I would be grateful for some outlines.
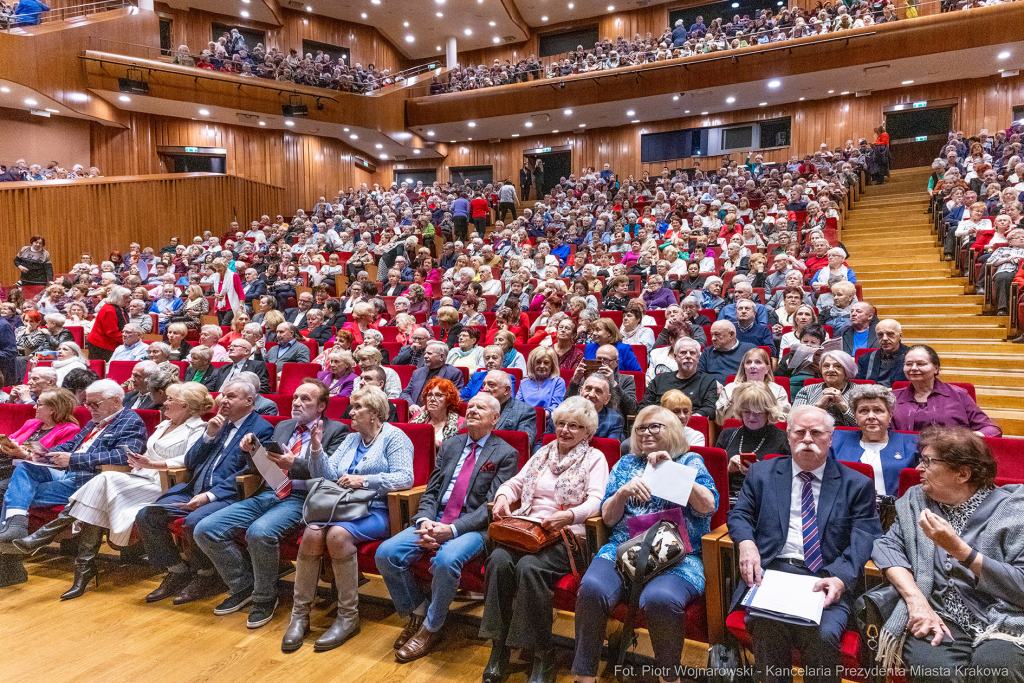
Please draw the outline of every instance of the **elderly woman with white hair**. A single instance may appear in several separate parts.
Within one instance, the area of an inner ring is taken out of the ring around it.
[[[705,280],[703,289],[701,291],[701,309],[712,309],[719,313],[726,305],[726,300],[721,296],[723,292],[724,284],[723,280],[716,276],[711,276]]]
[[[131,291],[125,287],[113,286],[108,292],[107,297],[101,306],[97,309],[92,328],[87,338],[87,346],[89,358],[109,361],[112,354],[123,342],[122,331],[129,322],[127,307],[131,296]]]
[[[380,368],[385,376],[385,392],[389,399],[397,399],[402,389],[402,383],[396,371],[391,368],[382,366],[383,357],[380,349],[372,346],[362,345],[353,354],[353,358],[363,372],[370,368]],[[361,388],[360,376],[356,376],[353,383],[353,392]]]
[[[820,269],[811,280],[811,285],[820,292],[829,288],[837,281],[847,281],[851,283],[856,283],[855,271],[843,264],[846,258],[846,251],[839,247],[832,247],[827,250],[828,265]]]
[[[178,367],[170,362],[171,346],[164,342],[154,342],[148,345],[147,352],[147,359],[156,363],[161,372],[177,379],[180,373]]]
[[[704,592],[704,577],[701,552],[701,537],[710,531],[710,520],[718,506],[719,494],[701,456],[690,450],[680,422],[672,412],[659,406],[649,406],[638,413],[632,429],[630,454],[622,456],[612,469],[601,507],[601,517],[611,531],[609,542],[602,547],[584,575],[578,594],[575,626],[576,650],[572,670],[575,680],[584,683],[595,683],[609,614],[628,597],[628,588],[616,567],[616,551],[619,545],[635,535],[628,522],[639,516],[676,511],[680,531],[688,535],[692,552],[648,582],[642,589],[639,606],[645,615],[657,665],[670,673],[680,665],[684,640],[685,608]],[[652,495],[650,487],[642,478],[648,463],[655,467],[668,460],[696,469],[697,476],[685,506]]]
[[[588,444],[598,426],[597,412],[589,400],[576,396],[565,400],[552,413],[556,439],[538,450],[515,477],[505,482],[496,492],[493,512],[495,521],[513,515],[525,515],[542,520],[541,526],[549,533],[565,529],[583,541],[585,537],[584,521],[598,512],[607,485],[609,469],[604,454]],[[567,543],[557,542],[532,555],[513,548],[497,545],[487,558],[485,573],[486,593],[480,635],[492,639],[492,651],[483,680],[507,673],[510,649],[532,650],[534,654],[532,681],[553,680],[557,666],[551,641],[553,620],[552,595],[555,584],[572,570]]]
[[[67,342],[73,342],[74,338],[71,332],[65,328],[67,321],[66,317],[60,313],[49,313],[44,316],[45,331],[50,348],[55,349],[62,343]]]
[[[57,375],[57,385],[61,386],[67,374],[74,369],[89,369],[88,361],[85,357],[80,347],[74,341],[66,341],[58,345],[56,353],[56,359],[52,362],[51,366],[55,371]]]
[[[803,405],[812,405],[828,412],[835,421],[836,426],[854,427],[858,424],[851,406],[852,393],[856,385],[852,380],[857,375],[857,367],[853,357],[842,351],[828,351],[821,354],[819,365],[823,381],[814,383],[806,382],[792,402],[793,408]]]

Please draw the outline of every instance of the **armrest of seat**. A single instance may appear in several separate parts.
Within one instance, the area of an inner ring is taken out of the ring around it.
[[[705,590],[706,614],[709,642],[713,644],[723,643],[725,638],[725,619],[727,615],[726,611],[731,597],[731,592],[726,592],[726,585],[721,558],[720,540],[724,537],[728,537],[728,531],[725,524],[702,537],[702,554],[706,585]]]
[[[1020,285],[1016,283],[1011,283],[1011,295],[1009,299],[1010,321],[1011,328],[1018,331],[1020,328],[1020,322],[1018,319],[1018,312],[1020,297]]]
[[[119,465],[108,464],[100,466],[100,472],[131,472],[133,468],[128,465]]]
[[[601,516],[597,515],[589,518],[585,521],[586,542],[589,555],[592,560],[595,557],[602,546],[608,542],[609,532]]]
[[[264,480],[260,474],[251,474],[236,475],[236,488],[238,493],[239,499],[243,500],[251,497],[263,486]]]
[[[389,516],[392,534],[395,534],[411,524],[413,515],[418,508],[421,499],[426,489],[426,484],[406,490],[388,493],[388,504]]]
[[[187,469],[182,467],[180,468],[168,468],[160,471],[160,478],[161,490],[165,491],[179,483],[184,483],[187,479]]]

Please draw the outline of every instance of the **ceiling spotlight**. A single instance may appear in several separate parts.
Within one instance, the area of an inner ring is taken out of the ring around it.
[[[828,90],[828,94],[833,94],[836,92],[833,90]]]
[[[739,7],[739,3],[737,2],[733,2],[731,5],[732,9],[733,7],[734,9]]]
[[[59,110],[48,108],[46,108],[45,111],[52,113],[60,113]]]
[[[358,135],[356,134],[350,134],[350,136],[349,136],[351,140],[356,140],[358,139]]]
[[[349,132],[350,129],[348,127],[344,127],[343,130],[345,132]]]
[[[294,122],[290,120],[286,120],[285,123],[286,126],[292,127],[294,126]]]
[[[381,4],[381,0],[371,0],[371,3],[375,5],[379,5]]]
[[[404,23],[403,21],[403,26],[407,28],[409,27],[409,23],[410,22],[406,21]]]
[[[368,17],[367,13],[363,12],[365,13],[361,13],[361,18],[365,20],[365,19],[369,18]]]
[[[434,131],[427,131],[427,136],[432,137],[436,134],[435,133]]]
[[[85,102],[89,100],[88,94],[74,92],[68,94],[68,99],[75,102]],[[5,92],[7,91],[5,88]]]
[[[801,97],[800,96],[799,101],[803,101],[807,98],[804,97]]]
[[[914,80],[905,80],[900,84],[905,85],[909,85],[914,83]]]
[[[469,121],[467,125],[471,128],[476,127],[476,123],[473,121]]]
[[[492,38],[493,42],[493,43],[497,44],[501,42],[501,41],[500,37],[496,36]]]
[[[777,88],[781,86],[781,81],[777,79],[770,80],[767,84],[769,88]]]
[[[677,95],[674,95],[672,99],[674,100],[672,101],[677,101],[681,98],[680,97],[677,93]]]
[[[381,155],[380,153],[380,158],[383,159],[387,159],[388,157],[388,155],[384,153],[382,153]]]
[[[690,110],[685,110],[684,113],[688,114],[692,111]]]
[[[541,17],[541,20],[545,22],[548,21],[548,15],[547,17],[546,15]]]
[[[705,116],[709,114],[709,112],[708,111],[704,111],[700,113],[702,114],[700,115]]]
[[[844,95],[848,95],[849,93],[849,91],[843,91],[839,94]]]
[[[735,97],[731,96],[726,98],[726,102],[727,104],[731,104],[735,103],[736,99]]]
[[[611,12],[612,11],[615,9],[613,5],[609,5],[607,8],[607,11]]]
[[[311,6],[306,6],[306,11],[309,12],[313,12],[313,7]]]
[[[259,121],[259,125],[261,126],[265,126],[267,124],[263,121]]]
[[[1001,51],[997,56],[998,59],[1003,60],[1008,59],[1011,55],[1012,54],[1008,51]]]
[[[466,28],[465,30],[464,28],[464,33],[466,36],[470,36],[472,35],[472,31],[470,28]]]
[[[631,109],[626,112],[626,115],[630,117],[635,116],[635,111]]]
[[[763,102],[759,103],[759,106],[767,106],[768,103],[766,102]]]
[[[443,13],[439,11],[440,12],[436,12],[435,15],[438,18],[443,18]]]
[[[574,9],[574,3],[570,3],[572,2],[568,3],[568,9]]]
[[[418,148],[413,150],[413,153],[417,155],[421,153],[420,148],[419,150]]]
[[[456,142],[456,140],[451,140],[450,142],[451,144],[455,144]]]
[[[408,43],[412,43],[416,40],[414,36],[410,34],[405,36],[405,41]]]
[[[514,133],[510,136],[513,137],[518,137],[521,135],[517,133]]]
[[[496,22],[492,21],[490,21],[489,24],[489,26],[493,27],[496,26]]]
[[[524,125],[525,125],[525,127],[529,128],[533,127],[533,123],[530,121],[526,121]]]
[[[126,95],[122,95],[119,97],[119,101],[124,102],[126,103],[131,101],[130,97]]]
[[[552,134],[559,133],[559,130],[557,129],[555,129],[550,132],[554,133]]]
[[[581,123],[580,122],[579,127],[586,127],[587,124],[585,123]]]
[[[198,113],[203,116],[207,116],[211,114],[210,113],[209,110],[205,109],[200,109]]]
[[[250,16],[248,11],[242,10],[240,13],[241,17],[246,18],[247,18]]]
[[[243,4],[250,4],[250,0],[242,0]]]
[[[436,50],[439,51],[443,50],[442,49],[442,47],[440,46],[436,46]]]
[[[472,141],[473,139],[472,137],[468,137],[467,139],[468,141]]]
[[[0,88],[0,92],[5,93],[10,93],[10,88],[5,86],[1,87]]]
[[[633,124],[641,123],[639,119],[635,119],[630,122]]]
[[[376,149],[382,149],[383,147],[384,146],[380,143],[377,143],[375,146]]]
[[[573,110],[568,108],[563,111],[563,113],[564,115],[569,116],[573,113]]]

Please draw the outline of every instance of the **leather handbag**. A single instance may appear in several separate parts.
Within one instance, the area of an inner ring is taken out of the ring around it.
[[[879,639],[883,627],[902,597],[896,588],[890,584],[883,584],[867,590],[854,601],[851,618],[860,635],[859,658],[861,662],[875,662],[878,653]],[[885,672],[872,674],[871,679],[874,683],[884,683],[886,677]]]
[[[352,521],[368,516],[370,503],[377,495],[375,490],[345,488],[333,481],[322,478],[307,480],[308,492],[303,505],[302,520],[307,527],[317,528],[332,523]]]
[[[563,537],[558,531],[547,531],[537,522],[519,517],[505,517],[491,523],[488,528],[488,536],[490,540],[499,545],[527,554],[534,554],[545,548],[554,544]]]

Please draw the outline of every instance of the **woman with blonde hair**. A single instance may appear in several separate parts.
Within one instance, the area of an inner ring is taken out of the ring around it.
[[[393,322],[398,331],[396,337],[396,342],[403,345],[409,344],[411,336],[417,325],[414,316],[404,313],[399,313],[394,317]]]
[[[228,262],[221,257],[213,260],[212,267],[213,273],[211,283],[219,325],[229,325],[245,297],[240,277],[237,273],[229,269]]]
[[[706,447],[706,439],[704,434],[687,426],[692,414],[692,401],[681,390],[673,389],[663,393],[660,403],[661,407],[668,409],[678,418],[683,427],[687,443],[692,447]]]
[[[355,361],[359,366],[361,371],[365,371],[370,368],[381,368],[385,375],[385,392],[389,399],[397,399],[402,389],[401,381],[397,373],[391,367],[382,367],[383,356],[379,348],[364,345],[355,350],[353,356]],[[356,376],[353,385],[353,392],[360,388],[360,377]]]
[[[739,385],[734,392],[728,417],[741,420],[742,426],[724,429],[719,436],[715,447],[724,449],[729,458],[730,496],[733,500],[738,494],[753,454],[759,462],[768,454],[789,455],[789,447],[786,432],[775,426],[782,416],[776,398],[763,382],[748,381]]]
[[[0,443],[0,480],[8,479],[13,475],[13,459],[29,460],[32,454],[24,445],[30,441],[36,441],[48,450],[74,437],[81,429],[73,414],[77,404],[74,394],[64,389],[55,389],[42,392],[37,399],[34,418],[27,420],[20,428],[9,435],[8,440]]]
[[[202,317],[209,313],[209,303],[204,296],[203,288],[197,284],[192,284],[186,290],[186,300],[183,306],[172,320],[176,321],[178,316],[184,317],[184,322],[188,329],[200,330]]]
[[[517,391],[516,398],[532,406],[544,408],[549,415],[563,400],[565,395],[565,383],[560,375],[557,353],[550,347],[538,347],[533,350],[528,357],[526,374]]]
[[[362,344],[364,332],[370,329],[378,329],[375,323],[376,313],[374,306],[367,302],[360,302],[354,306],[352,314],[352,320],[344,325],[342,329],[347,330],[353,334],[353,343],[358,346]]]
[[[607,344],[615,346],[619,354],[619,371],[638,371],[642,370],[630,344],[623,343],[621,333],[613,321],[608,318],[599,318],[590,324],[590,331],[593,341],[587,344],[584,349],[584,359],[589,360],[595,359],[597,350],[600,346]]]
[[[203,435],[206,425],[201,416],[212,409],[213,403],[208,390],[198,382],[174,383],[166,388],[165,417],[150,437],[144,454],[127,453],[132,472],[102,472],[91,479],[70,497],[70,503],[58,517],[19,542],[18,549],[26,553],[32,553],[50,543],[61,531],[77,521],[81,525],[74,586],[60,597],[63,601],[84,595],[86,584],[97,575],[95,561],[105,528],[111,545],[126,547],[138,512],[161,496],[159,470],[184,466],[186,453]]]
[[[775,382],[772,370],[771,359],[767,352],[763,349],[757,347],[749,350],[744,354],[734,380],[726,384],[719,396],[716,406],[716,421],[719,425],[723,424],[725,418],[730,415],[734,392],[740,386],[748,382],[761,382],[772,393],[776,400],[780,415],[780,419],[785,420],[790,408],[790,402],[786,390]]]

